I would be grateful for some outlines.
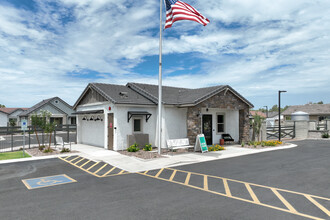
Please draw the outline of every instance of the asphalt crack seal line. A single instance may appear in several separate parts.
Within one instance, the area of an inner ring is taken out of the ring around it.
[[[280,192],[285,192],[298,195],[301,195],[309,201],[311,205],[313,205],[328,216],[330,217],[330,211],[314,199],[330,201],[330,198],[312,195],[293,191],[271,187],[252,183],[220,177],[192,172],[170,168],[163,168],[159,169],[156,175],[151,175],[148,169],[146,172],[139,172],[138,174],[178,184],[222,196],[235,199],[246,202],[270,208],[304,217],[317,220],[321,220],[325,218],[323,218],[310,215],[299,212],[288,202]],[[272,205],[266,204],[261,202],[254,192],[251,186],[264,188],[269,189],[273,192],[275,198],[279,199],[286,208],[287,209],[283,208]],[[232,194],[228,182],[232,182],[241,183],[245,186],[245,190],[250,194],[251,200],[234,196]],[[221,193],[216,191],[210,190],[210,187],[208,185],[208,181],[213,178],[214,179],[220,179],[223,184],[226,193]],[[190,179],[192,175],[198,175],[203,177],[202,187],[195,186],[190,184]],[[174,179],[176,174],[185,172],[186,176],[184,182],[175,181]],[[169,178],[162,178],[161,175],[164,170],[168,170],[173,171]]]
[[[126,171],[110,165],[106,163],[102,162],[98,162],[92,161],[86,158],[78,156],[69,156],[67,157],[57,157],[60,159],[90,174],[99,178],[121,175],[125,174],[129,174],[130,173]],[[81,165],[77,165],[83,161],[84,160],[88,160]],[[92,168],[94,168],[95,166],[96,170],[92,172]],[[96,166],[100,164],[101,165],[99,168]],[[120,171],[115,173],[116,169]],[[104,171],[106,172],[101,174],[100,173]],[[103,165],[100,163],[104,163]],[[80,157],[80,160],[76,160],[79,159]]]

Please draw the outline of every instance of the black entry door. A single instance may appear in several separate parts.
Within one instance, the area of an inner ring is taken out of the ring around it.
[[[202,118],[202,133],[204,134],[205,138],[207,144],[210,145],[213,143],[212,136],[212,115],[203,115]]]

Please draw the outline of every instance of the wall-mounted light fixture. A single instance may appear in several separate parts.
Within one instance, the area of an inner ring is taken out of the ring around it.
[[[206,109],[207,113],[209,110],[207,107]]]
[[[101,121],[99,120],[103,121],[103,120],[100,116],[96,116],[98,117],[93,121]]]
[[[199,110],[196,116],[199,117],[201,115],[201,111]]]
[[[92,116],[91,115],[90,120],[94,120],[94,117]]]
[[[85,116],[81,119],[83,120],[87,120],[86,116]]]

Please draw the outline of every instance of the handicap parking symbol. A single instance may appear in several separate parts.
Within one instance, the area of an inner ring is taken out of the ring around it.
[[[22,181],[28,189],[32,189],[46,187],[52,186],[69,183],[78,182],[65,174],[60,174],[62,175],[58,175],[52,176],[42,177],[30,179],[26,179],[22,180]]]

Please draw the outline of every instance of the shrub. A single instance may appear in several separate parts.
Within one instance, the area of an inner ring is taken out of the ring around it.
[[[70,152],[70,149],[68,148],[63,147],[61,151],[61,153]]]
[[[329,138],[329,133],[324,132],[322,135],[322,138]]]
[[[150,144],[146,144],[144,148],[142,149],[145,151],[151,151],[152,149],[152,145]]]
[[[245,146],[245,142],[243,141],[242,140],[241,146],[244,147]]]
[[[53,149],[49,148],[47,148],[42,152],[45,153],[49,153],[53,152]]]
[[[127,151],[130,152],[135,152],[139,151],[138,144],[134,143],[136,144],[134,144],[127,148]]]
[[[207,148],[209,149],[207,150],[212,151],[218,151],[225,150],[225,148],[219,145],[213,145]]]
[[[39,150],[42,151],[46,148],[44,147],[46,146],[42,145],[40,147],[39,145]]]

